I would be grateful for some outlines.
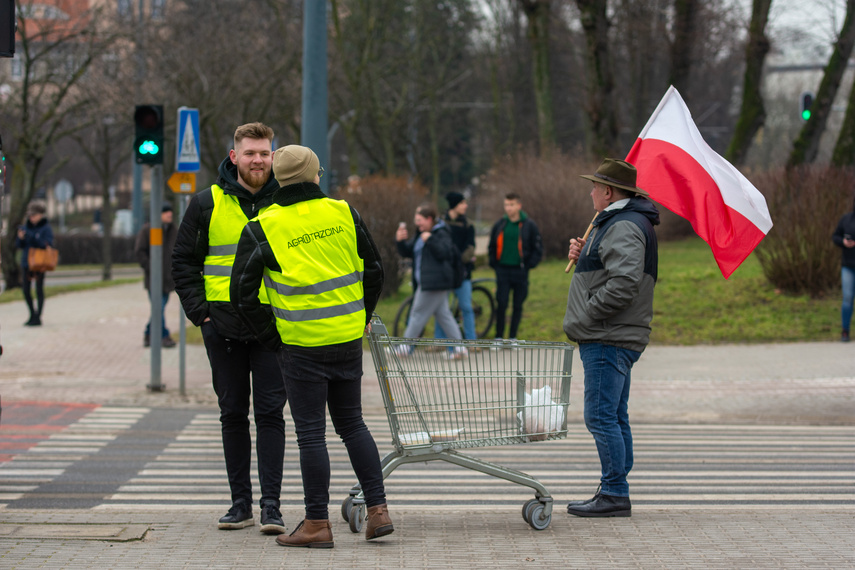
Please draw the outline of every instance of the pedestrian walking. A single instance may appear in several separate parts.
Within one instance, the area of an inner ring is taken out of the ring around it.
[[[842,302],[841,307],[841,321],[842,327],[841,342],[850,342],[850,328],[853,312],[853,302],[855,298],[855,199],[853,205],[853,211],[846,214],[840,219],[832,237],[833,243],[842,249],[841,268]]]
[[[362,217],[344,201],[327,198],[318,185],[322,171],[316,154],[305,146],[292,145],[276,150],[272,169],[281,188],[275,195],[275,203],[246,225],[241,235],[231,279],[231,303],[261,344],[277,354],[290,398],[290,408],[298,440],[306,516],[290,535],[277,536],[277,544],[294,547],[333,548],[334,544],[329,517],[330,462],[325,437],[327,407],[335,430],[346,446],[350,461],[364,494],[368,514],[365,535],[367,541],[392,533],[394,528],[388,513],[378,448],[363,419],[361,402],[362,364],[362,336],[382,292],[383,272],[380,254]],[[264,288],[273,308],[273,317],[259,301],[258,288]]]
[[[568,259],[578,262],[570,286],[563,328],[569,339],[578,343],[584,370],[584,417],[587,429],[594,437],[601,465],[600,487],[592,499],[570,502],[567,513],[584,517],[632,516],[627,477],[633,465],[632,437],[628,413],[628,402],[632,367],[648,344],[653,310],[653,296],[658,270],[658,244],[654,228],[659,222],[659,215],[647,192],[636,186],[637,170],[633,165],[622,160],[606,158],[594,175],[581,176],[594,182],[591,195],[597,215],[589,238],[571,239]]]
[[[49,246],[53,246],[53,232],[46,215],[46,204],[39,199],[28,204],[26,212],[26,219],[23,225],[18,227],[15,244],[17,248],[21,250],[22,292],[29,311],[29,319],[25,322],[25,326],[42,326],[41,318],[45,303],[44,286],[45,272],[32,270],[29,266],[28,256],[30,248],[38,248],[43,249]],[[36,293],[36,303],[34,304],[32,294],[33,285]]]
[[[234,133],[234,147],[220,165],[217,183],[191,198],[181,224],[173,253],[173,275],[176,289],[187,316],[201,331],[212,370],[213,386],[218,398],[224,453],[233,506],[219,519],[218,528],[226,530],[240,529],[254,524],[252,512],[252,488],[250,476],[252,444],[248,416],[251,396],[255,420],[258,473],[260,487],[261,531],[269,535],[286,532],[279,508],[285,440],[283,410],[286,400],[286,391],[275,352],[258,342],[230,303],[230,280],[239,236],[246,222],[271,206],[278,185],[272,175],[272,148],[274,133],[270,127],[258,122],[239,126]],[[259,300],[272,317],[265,290],[256,288]]]
[[[468,203],[463,194],[456,192],[449,192],[446,196],[449,208],[443,220],[450,229],[453,243],[459,251],[464,270],[463,279],[460,285],[453,290],[457,299],[463,322],[463,337],[467,339],[477,339],[477,334],[475,328],[475,315],[472,302],[472,285],[471,276],[474,269],[475,249],[475,228],[466,217]],[[440,324],[436,323],[435,332],[435,338],[447,338]]]
[[[414,297],[404,337],[414,338],[420,336],[431,316],[435,317],[437,323],[448,337],[454,339],[461,339],[462,335],[460,329],[451,312],[448,301],[450,292],[460,285],[456,280],[455,264],[461,269],[460,253],[453,243],[450,228],[441,220],[437,220],[437,212],[433,204],[423,204],[418,207],[414,216],[414,223],[418,232],[410,239],[406,226],[402,221],[396,232],[396,246],[400,256],[413,258],[412,281]],[[464,347],[458,346],[451,349],[449,356],[453,358],[461,358],[467,353]],[[412,351],[412,346],[400,345],[395,348],[399,356],[406,356]],[[458,279],[463,279],[462,269]]]
[[[162,236],[162,287],[161,310],[162,315],[161,346],[167,348],[176,347],[176,342],[171,337],[170,332],[166,325],[165,310],[170,294],[175,288],[172,272],[172,255],[177,235],[177,228],[173,221],[173,207],[166,201],[162,206],[161,212]],[[144,272],[144,289],[149,292],[150,299],[151,281],[150,224],[146,223],[137,234],[134,249],[136,257]],[[150,347],[151,318],[145,328],[143,343],[144,347]]]
[[[513,291],[513,304],[509,332],[509,340],[513,342],[517,340],[524,302],[528,295],[529,271],[539,265],[543,252],[541,235],[536,224],[522,209],[521,197],[515,193],[505,195],[504,204],[505,215],[492,226],[488,248],[488,257],[490,265],[496,272],[496,299],[497,303],[496,340],[503,340],[505,332],[506,316],[511,291]]]

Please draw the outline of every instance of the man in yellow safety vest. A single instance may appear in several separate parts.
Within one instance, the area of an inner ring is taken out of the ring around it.
[[[286,393],[276,354],[257,341],[236,313],[230,302],[230,278],[239,236],[247,222],[271,205],[278,185],[272,174],[272,149],[274,133],[270,127],[258,122],[239,126],[234,134],[234,147],[220,165],[217,183],[192,197],[181,223],[173,253],[173,278],[186,315],[201,330],[212,370],[213,387],[218,397],[224,453],[233,506],[218,522],[218,528],[226,530],[238,529],[253,525],[251,471],[252,447],[248,415],[252,396],[255,423],[259,481],[261,489],[261,531],[266,534],[282,534],[285,529],[279,509],[285,439],[283,411],[286,400]],[[256,287],[257,300],[270,313],[265,292]]]
[[[332,548],[333,540],[328,516],[330,465],[325,439],[325,407],[329,410],[336,433],[342,438],[365,497],[368,514],[365,539],[370,540],[394,532],[387,510],[382,472],[377,447],[364,422],[361,409],[362,335],[382,291],[383,269],[379,252],[367,227],[358,212],[343,201],[327,198],[318,185],[322,171],[316,154],[307,147],[292,145],[277,149],[273,161],[274,174],[281,187],[274,197],[274,204],[246,225],[240,238],[231,278],[231,297],[233,305],[260,342],[277,353],[283,373],[298,440],[304,492],[305,518],[290,535],[279,535],[276,542],[284,546]],[[265,311],[256,293],[263,282],[274,316]]]

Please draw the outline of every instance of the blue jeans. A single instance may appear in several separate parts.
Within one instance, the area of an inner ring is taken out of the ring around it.
[[[463,334],[465,339],[477,339],[475,328],[475,317],[474,310],[472,306],[472,281],[468,279],[463,281],[460,287],[454,290],[454,294],[457,296],[460,309],[463,319]],[[439,323],[437,323],[435,329],[435,338],[442,339],[448,338]]]
[[[843,266],[841,271],[842,293],[842,304],[841,308],[842,330],[850,331],[850,326],[853,313],[853,299],[855,299],[855,268]]]
[[[351,464],[363,491],[367,508],[386,503],[382,471],[377,446],[363,419],[361,403],[362,361],[363,355],[362,338],[332,346],[306,347],[287,345],[277,353],[285,381],[300,454],[300,465],[304,492],[305,518],[309,520],[328,520],[330,473],[330,463],[325,437],[327,406],[335,430],[344,442]]]
[[[633,465],[632,438],[628,414],[631,369],[642,353],[609,345],[593,343],[579,344],[579,352],[584,368],[584,417],[587,428],[594,438],[601,463],[601,494],[628,497],[629,489],[626,478]]]
[[[162,294],[162,302],[161,309],[162,315],[161,319],[162,327],[162,338],[169,336],[170,332],[166,326],[165,315],[165,308],[168,301],[169,293],[167,292]],[[145,333],[146,337],[150,337],[151,320],[150,319],[146,326]]]

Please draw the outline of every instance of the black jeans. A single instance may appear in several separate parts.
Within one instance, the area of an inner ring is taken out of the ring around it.
[[[376,444],[363,420],[361,402],[362,360],[363,354],[361,338],[346,343],[321,347],[303,347],[287,345],[278,354],[290,400],[290,406],[298,441],[306,511],[305,518],[309,520],[328,520],[330,464],[325,438],[326,417],[324,408],[328,406],[334,428],[345,444],[351,464],[363,491],[367,508],[386,503],[381,465]]]
[[[511,290],[513,290],[513,305],[510,325],[509,338],[516,338],[522,315],[523,304],[528,295],[528,269],[516,266],[504,266],[500,265],[495,268],[497,287],[496,295],[497,307],[496,338],[503,338],[504,334],[506,314]]]
[[[276,354],[256,342],[235,341],[222,337],[208,321],[201,328],[212,371],[213,386],[218,398],[225,461],[233,502],[242,498],[252,505],[252,489],[250,476],[252,447],[249,423],[249,406],[251,394],[256,426],[256,442],[258,473],[261,490],[261,502],[272,501],[279,507],[285,443],[283,408],[286,402],[286,391]]]
[[[24,298],[29,310],[31,320],[35,317],[41,317],[44,305],[44,286],[45,272],[36,272],[24,271],[24,280],[22,284],[22,290]],[[31,282],[34,283],[36,294],[37,305],[34,307],[31,289]]]

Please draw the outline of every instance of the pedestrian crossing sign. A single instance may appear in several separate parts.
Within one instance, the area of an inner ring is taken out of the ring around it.
[[[199,172],[201,164],[200,157],[199,114],[198,109],[193,109],[186,107],[179,107],[178,112],[177,129],[178,127],[176,150],[176,172]]]

